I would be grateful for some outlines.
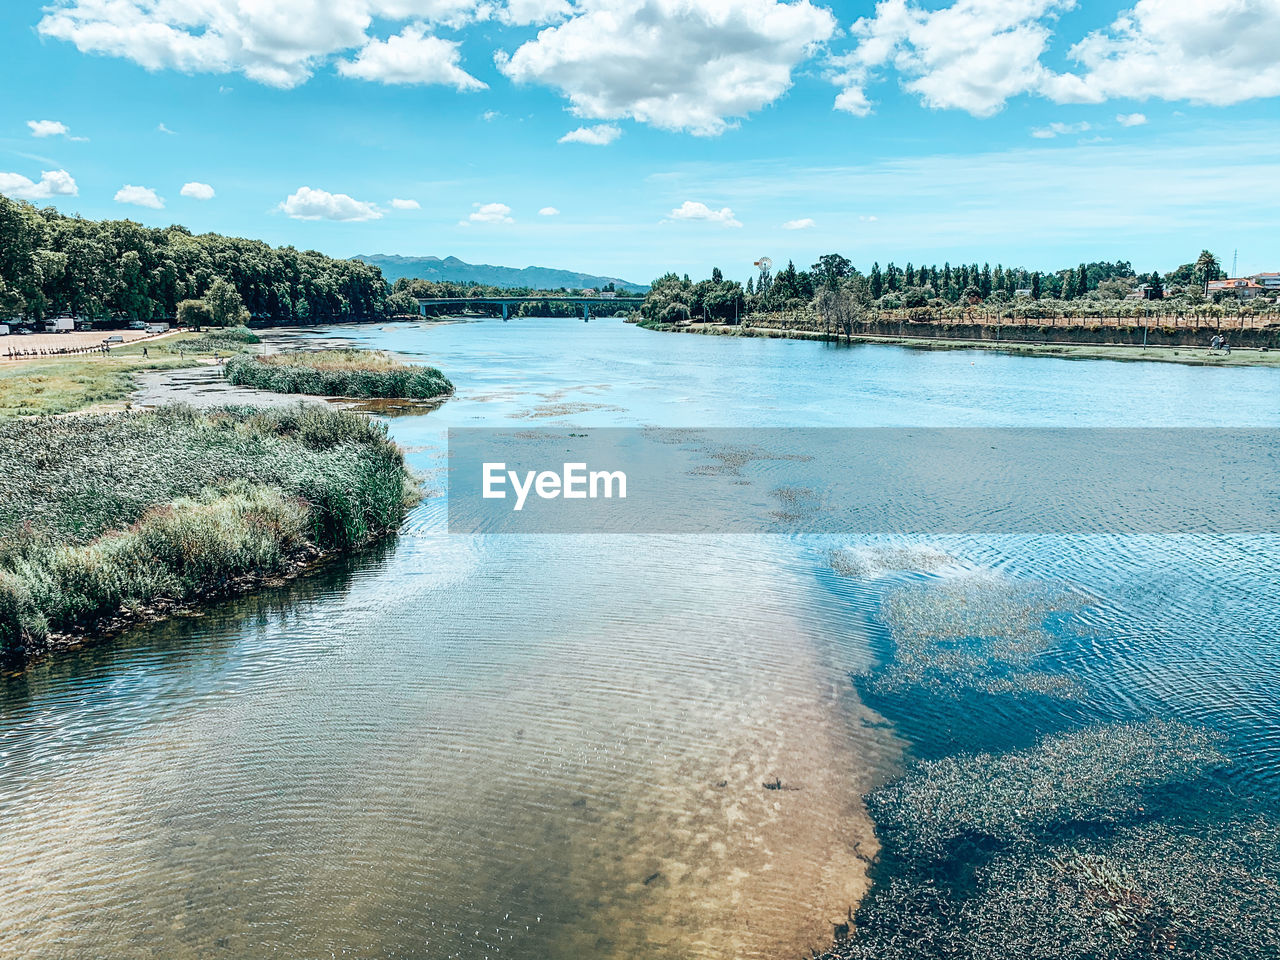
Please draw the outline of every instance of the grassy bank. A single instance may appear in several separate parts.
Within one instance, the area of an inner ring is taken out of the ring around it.
[[[452,394],[453,385],[438,368],[402,363],[385,352],[351,349],[283,353],[264,356],[237,356],[226,362],[225,375],[231,383],[279,393],[368,398],[407,399],[431,399]]]
[[[113,348],[108,354],[89,354],[0,364],[0,418],[68,413],[97,405],[123,402],[135,389],[135,374],[147,371],[192,367],[201,359],[230,355],[259,343],[259,338],[246,328],[229,328],[201,333],[182,333],[156,340]]]
[[[301,406],[268,410],[230,408],[200,413],[180,405],[149,412],[0,421],[0,654],[13,658],[45,651],[63,636],[90,633],[124,620],[146,617],[202,596],[232,590],[256,578],[282,573],[320,552],[357,546],[397,527],[412,488],[401,455],[381,424],[351,412]]]
[[[641,320],[639,327],[656,331],[753,338],[812,340],[845,344],[880,344],[932,350],[983,350],[1017,355],[1058,357],[1065,359],[1104,359],[1128,361],[1147,361],[1218,366],[1280,366],[1280,350],[1264,350],[1236,347],[1229,355],[1219,351],[1211,353],[1204,347],[1188,346],[1137,346],[1125,344],[1084,344],[1048,343],[900,336],[853,335],[848,337],[809,330],[745,323],[737,325],[692,323],[680,325]]]

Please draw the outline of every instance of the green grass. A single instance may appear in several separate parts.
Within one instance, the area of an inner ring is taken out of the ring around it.
[[[412,490],[401,454],[380,423],[347,411],[300,406],[296,408],[226,408],[202,413],[177,405],[146,413],[94,414],[68,418],[47,417],[0,422],[0,654],[21,655],[44,650],[51,634],[89,632],[106,620],[146,605],[182,602],[229,587],[239,577],[277,572],[298,553],[357,546],[397,527]]]
[[[453,385],[440,370],[429,366],[403,364],[385,352],[348,349],[283,353],[259,357],[243,355],[230,358],[225,365],[225,375],[230,383],[279,393],[368,398],[405,399],[431,399],[452,393]]]
[[[0,366],[0,419],[15,417],[70,413],[93,405],[119,402],[127,399],[135,389],[134,374],[144,371],[192,366],[193,361],[170,357],[141,358],[141,354],[117,356],[89,355],[65,359],[35,360]]]
[[[194,366],[197,358],[234,354],[260,342],[256,334],[246,328],[238,327],[201,333],[181,333],[151,341],[143,341],[113,348],[109,354],[94,353],[0,365],[0,418],[69,413],[98,405],[119,403],[128,399],[136,388],[135,374],[146,371],[173,369]]]

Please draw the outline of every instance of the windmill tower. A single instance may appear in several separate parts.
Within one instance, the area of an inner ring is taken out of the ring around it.
[[[770,257],[766,256],[761,256],[753,265],[759,269],[759,277],[757,285],[757,294],[764,294],[767,290],[771,277],[772,261]]]

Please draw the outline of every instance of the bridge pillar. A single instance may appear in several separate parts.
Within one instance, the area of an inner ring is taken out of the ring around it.
[[[427,315],[427,310],[425,302],[418,301],[419,313],[424,319]]]
[[[504,302],[501,304],[502,310],[502,316],[503,322],[507,322],[508,318],[508,304]]]
[[[589,304],[585,303],[583,305],[583,314],[584,322],[589,322]]]

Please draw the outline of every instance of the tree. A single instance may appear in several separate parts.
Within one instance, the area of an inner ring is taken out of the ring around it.
[[[1195,263],[1195,271],[1198,282],[1205,284],[1210,281],[1220,279],[1221,267],[1218,258],[1206,249],[1201,251]]]
[[[178,303],[176,307],[176,321],[179,326],[199,330],[203,327],[213,324],[212,313],[206,301],[194,299],[187,299]]]
[[[1153,270],[1147,281],[1148,290],[1146,295],[1148,299],[1163,299],[1163,284],[1158,271]]]
[[[977,285],[970,284],[962,293],[962,300],[966,303],[973,305],[981,302],[983,298],[981,290]]]
[[[233,286],[224,279],[220,278],[213,282],[206,293],[205,299],[211,315],[211,324],[215,326],[236,326],[248,319],[241,296]]]
[[[1084,297],[1088,293],[1089,287],[1089,282],[1087,269],[1085,263],[1080,263],[1077,269],[1075,286],[1077,297]]]
[[[713,267],[711,275],[711,279],[713,282],[718,284],[723,282],[723,275],[719,267]]]
[[[871,297],[876,300],[880,299],[884,292],[883,281],[880,267],[878,262],[874,262],[869,279],[869,289]]]
[[[1062,292],[1062,299],[1067,300],[1072,300],[1077,298],[1076,275],[1074,270],[1068,270],[1064,276]]]
[[[823,255],[809,268],[819,286],[835,286],[838,282],[851,274],[852,270],[852,263],[844,256],[832,253]]]
[[[1042,291],[1041,275],[1039,271],[1032,273],[1031,284],[1031,299],[1036,300],[1040,299]]]

